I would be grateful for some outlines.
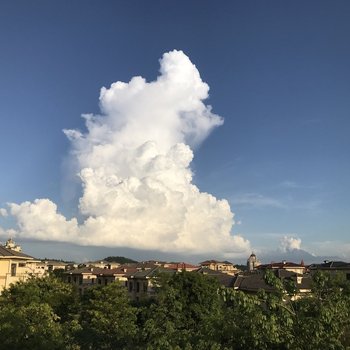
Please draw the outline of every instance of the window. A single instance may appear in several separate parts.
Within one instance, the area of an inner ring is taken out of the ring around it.
[[[21,267],[25,267],[26,265],[26,263],[19,263],[18,266]]]
[[[68,276],[68,280],[67,278],[68,283],[71,283],[71,276]]]
[[[141,283],[137,282],[136,287],[136,292],[139,293],[140,289],[140,284]]]
[[[79,279],[79,283],[81,286],[83,282],[83,278],[81,276]]]
[[[98,284],[101,284],[101,280],[102,279],[98,278]]]
[[[11,276],[16,276],[16,272],[17,264],[13,263],[12,265],[11,263]]]
[[[131,281],[129,284],[129,291],[130,293],[133,289],[133,284]]]
[[[147,282],[144,282],[143,285],[143,290],[146,294],[147,291],[147,289],[148,285]]]
[[[104,280],[105,284],[106,286],[108,282],[108,280],[107,279]]]

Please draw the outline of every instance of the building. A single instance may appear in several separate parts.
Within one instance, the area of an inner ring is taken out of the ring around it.
[[[162,274],[174,274],[179,271],[176,269],[171,269],[160,266],[155,266],[148,269],[142,269],[135,272],[135,273],[128,276],[127,286],[129,295],[132,300],[138,301],[155,296],[157,284],[156,283],[156,277]]]
[[[285,261],[279,262],[272,262],[269,264],[259,265],[257,268],[260,270],[264,270],[268,269],[273,270],[280,270],[280,269],[303,275],[306,271],[306,268],[303,262],[299,264],[294,263],[292,262],[288,262],[284,260]]]
[[[350,263],[345,262],[341,261],[327,261],[327,260],[323,262],[325,263],[317,264],[313,264],[309,266],[310,273],[313,274],[318,271],[321,271],[326,272],[332,274],[342,273],[345,274],[346,279],[350,281]]]
[[[237,276],[234,282],[233,287],[235,290],[239,290],[244,292],[253,294],[258,293],[259,290],[263,290],[268,293],[275,292],[277,291],[275,287],[268,284],[265,280],[265,275],[263,270],[259,270],[252,273]],[[283,269],[276,269],[272,270],[276,277],[283,281],[290,281],[294,283],[295,290],[295,294],[291,298],[292,300],[297,299],[310,293],[312,285],[312,277],[308,274],[301,274],[291,271],[286,270],[282,268]]]
[[[249,257],[247,261],[247,265],[248,271],[253,271],[257,269],[257,267],[261,265],[261,262],[259,261],[254,253],[252,253]]]
[[[215,279],[219,282],[219,284],[227,288],[229,288],[233,287],[234,282],[236,278],[232,275],[218,270],[213,270],[206,267],[201,267],[194,272],[199,273]]]
[[[42,276],[44,272],[42,269],[38,269],[38,264],[40,261],[31,256],[23,253],[20,246],[16,245],[14,241],[10,238],[4,245],[0,245],[0,293],[11,285],[17,282],[26,280],[32,276]]]
[[[40,265],[42,266],[46,273],[47,272],[51,272],[55,270],[66,270],[68,265],[68,263],[62,261],[56,260],[42,260]]]
[[[183,262],[175,262],[173,263],[164,263],[162,266],[165,268],[178,271],[178,272],[185,271],[194,271],[198,270],[199,266]]]
[[[80,267],[85,267],[83,266],[90,267],[103,268],[112,269],[116,268],[122,264],[114,262],[109,262],[105,260],[98,260],[96,261],[92,261],[86,262],[80,265]]]
[[[79,268],[66,271],[63,275],[66,282],[74,285],[78,289],[80,294],[83,294],[86,289],[92,287],[100,285],[104,286],[114,282],[118,281],[127,287],[128,276],[133,273],[137,271],[136,266],[122,265],[117,268],[113,269],[87,266]]]
[[[203,267],[205,267],[211,270],[218,271],[232,275],[236,274],[237,273],[241,271],[235,267],[231,262],[225,261],[209,260],[207,260],[202,262],[199,264]]]

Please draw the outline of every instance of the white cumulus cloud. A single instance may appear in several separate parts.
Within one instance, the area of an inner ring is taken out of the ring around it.
[[[101,115],[84,115],[86,131],[63,130],[71,142],[71,156],[78,166],[83,192],[79,202],[79,208],[85,220],[80,226],[75,218],[68,220],[58,212],[56,204],[47,199],[38,199],[32,203],[10,204],[10,213],[17,219],[19,236],[48,240],[73,242],[88,245],[119,246],[167,251],[203,253],[208,252],[221,252],[225,254],[247,254],[250,250],[250,243],[242,237],[232,235],[233,214],[227,201],[200,191],[192,182],[191,162],[193,158],[193,152],[214,128],[223,124],[223,119],[212,112],[211,107],[202,103],[208,96],[209,86],[203,82],[197,69],[183,52],[175,50],[164,54],[160,62],[160,76],[154,81],[148,82],[142,77],[134,77],[127,83],[118,81],[108,88],[102,87],[100,95]]]
[[[8,213],[6,209],[4,208],[0,208],[0,216],[4,217],[8,216]]]
[[[301,248],[301,239],[299,238],[288,236],[283,236],[280,241],[280,246],[282,250],[282,251],[286,252],[294,250],[300,250]]]

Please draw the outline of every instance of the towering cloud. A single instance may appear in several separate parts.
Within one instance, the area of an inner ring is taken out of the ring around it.
[[[182,51],[174,51],[164,54],[160,62],[160,74],[156,81],[148,82],[140,76],[134,77],[127,83],[118,81],[108,88],[102,87],[100,95],[101,115],[84,115],[86,131],[63,130],[71,142],[71,155],[78,166],[83,192],[79,202],[79,208],[85,220],[80,226],[75,218],[68,220],[57,211],[56,205],[47,199],[39,199],[32,203],[10,204],[10,213],[17,218],[18,225],[18,235],[42,240],[73,241],[81,244],[130,247],[142,249],[155,249],[164,251],[242,253],[250,251],[249,243],[240,236],[232,236],[233,215],[226,200],[219,200],[210,194],[201,192],[192,182],[191,162],[193,158],[193,151],[213,129],[223,123],[222,118],[212,113],[211,108],[202,102],[208,97],[209,86],[202,81],[196,68]]]

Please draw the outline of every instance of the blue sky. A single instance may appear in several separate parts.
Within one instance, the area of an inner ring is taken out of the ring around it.
[[[133,76],[141,75],[149,82],[158,76],[159,60],[164,53],[175,49],[183,51],[197,67],[203,81],[210,85],[209,99],[204,102],[213,106],[213,112],[224,118],[224,124],[213,131],[200,147],[194,150],[195,155],[191,167],[194,174],[194,182],[200,190],[228,200],[237,220],[232,232],[249,240],[254,251],[277,250],[284,236],[300,239],[299,247],[318,255],[337,255],[350,260],[349,222],[350,172],[350,97],[350,3],[346,1],[175,1],[13,1],[0,2],[0,150],[0,207],[5,208],[8,202],[19,203],[47,197],[58,205],[59,211],[69,218],[78,216],[77,201],[82,191],[66,167],[70,145],[62,129],[84,129],[83,113],[99,113],[98,98],[102,86],[108,87],[117,80],[128,82]],[[15,226],[15,220],[10,217],[0,218],[0,225],[5,229]]]

